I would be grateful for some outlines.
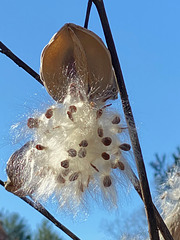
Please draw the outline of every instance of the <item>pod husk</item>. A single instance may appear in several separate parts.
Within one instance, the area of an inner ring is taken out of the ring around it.
[[[71,23],[68,23],[63,26],[52,38],[49,43],[44,49],[41,56],[41,62],[40,75],[45,87],[51,96],[58,102],[62,102],[67,93],[67,90],[70,83],[75,82],[83,86],[90,100],[99,96],[103,95],[107,90],[112,92],[117,89],[114,76],[110,53],[100,38],[92,32],[84,28]],[[112,96],[114,99],[116,96]]]

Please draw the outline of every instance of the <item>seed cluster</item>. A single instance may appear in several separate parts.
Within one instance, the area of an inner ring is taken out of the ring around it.
[[[108,198],[114,198],[115,192],[115,173],[128,174],[128,164],[123,156],[123,152],[129,151],[131,147],[128,143],[122,143],[120,140],[120,134],[124,129],[121,125],[121,119],[119,115],[110,110],[111,104],[97,106],[94,102],[89,103],[82,91],[81,94],[68,95],[63,104],[57,104],[52,106],[41,116],[28,119],[27,124],[29,129],[34,129],[33,141],[30,145],[26,146],[26,151],[23,151],[23,165],[21,165],[24,171],[19,171],[16,175],[20,180],[21,184],[16,184],[16,180],[12,173],[19,163],[17,154],[9,159],[7,166],[7,172],[9,177],[8,184],[15,185],[16,192],[20,188],[24,195],[33,194],[38,198],[47,198],[52,195],[55,194],[61,206],[69,202],[76,202],[80,203],[84,193],[87,189],[92,192],[97,189]]]

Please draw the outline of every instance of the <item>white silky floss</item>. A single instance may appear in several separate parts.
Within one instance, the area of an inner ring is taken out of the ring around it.
[[[120,123],[120,116],[110,110],[111,104],[98,106],[93,102],[89,102],[85,92],[80,88],[72,93],[71,86],[63,103],[53,105],[45,113],[38,117],[29,118],[27,124],[33,133],[33,140],[20,149],[21,155],[18,151],[12,155],[7,165],[7,172],[11,181],[17,186],[14,193],[18,195],[34,195],[35,198],[45,200],[51,196],[55,195],[59,202],[60,206],[67,205],[79,205],[86,197],[86,192],[90,192],[92,197],[95,199],[99,192],[112,203],[116,204],[116,182],[119,177],[119,171],[120,169],[122,175],[128,174],[128,164],[121,152],[130,151],[130,144],[120,142],[120,138],[121,132],[125,130]],[[16,174],[11,173],[16,170]],[[115,169],[119,169],[118,173]]]

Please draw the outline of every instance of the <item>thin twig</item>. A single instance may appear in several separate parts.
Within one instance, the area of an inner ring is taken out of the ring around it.
[[[29,198],[25,197],[19,197],[28,204],[39,212],[48,219],[60,229],[71,238],[74,240],[80,240],[80,238],[79,238],[67,228],[53,217],[39,202],[30,200]],[[1,179],[0,181],[0,186],[1,184],[4,188],[4,183]]]
[[[12,60],[20,67],[22,68],[33,77],[41,84],[43,85],[43,83],[41,79],[40,78],[39,74],[37,73],[25,63],[19,58],[9,49],[0,41],[0,52],[4,54]]]
[[[1,179],[0,182],[0,186],[1,184],[4,188],[5,185],[3,181]]]
[[[142,154],[139,141],[134,119],[127,92],[119,61],[116,50],[111,31],[109,24],[104,6],[103,0],[92,0],[96,7],[101,21],[108,48],[111,54],[112,59],[112,63],[114,68],[120,93],[121,99],[126,120],[129,132],[130,137],[135,158],[139,177],[142,196],[145,207],[148,223],[150,239],[155,240],[159,240],[159,236],[157,228],[156,220],[154,210],[153,204],[151,196],[146,172]]]
[[[88,3],[87,10],[86,11],[86,15],[85,19],[84,28],[88,28],[88,26],[90,14],[91,9],[92,5],[92,0],[89,0]]]

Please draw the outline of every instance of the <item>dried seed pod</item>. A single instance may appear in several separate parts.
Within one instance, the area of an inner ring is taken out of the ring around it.
[[[39,126],[39,120],[36,118],[29,118],[27,122],[27,126],[30,128],[38,128]]]
[[[78,145],[81,147],[87,147],[88,145],[88,144],[87,140],[82,140],[80,144]]]
[[[79,158],[83,158],[87,156],[86,155],[87,153],[85,148],[80,148],[80,150],[78,152],[78,156]]]
[[[103,137],[104,133],[103,134],[103,130],[100,126],[97,131],[99,137]]]
[[[50,119],[53,115],[53,110],[52,109],[48,109],[45,114],[46,118]]]
[[[104,187],[110,187],[112,183],[110,176],[105,176],[103,180],[103,183]]]
[[[68,82],[68,78],[72,79],[77,81],[78,77],[82,80],[82,83],[85,88],[87,94],[90,88],[96,89],[91,97],[92,98],[96,95],[101,94],[104,90],[108,89],[117,88],[115,81],[115,77],[112,66],[111,57],[109,52],[102,41],[97,35],[90,31],[86,29],[71,23],[68,23],[63,26],[52,38],[49,43],[44,49],[41,56],[41,65],[40,74],[44,84],[47,90],[52,97],[57,101],[62,101],[67,92]],[[117,97],[117,93],[110,97]]]
[[[79,178],[79,173],[77,172],[74,173],[69,176],[69,181],[73,181],[77,180],[78,176]]]
[[[120,145],[119,148],[124,151],[128,151],[132,148],[131,147],[129,144],[125,143],[124,143]]]
[[[112,139],[110,137],[106,137],[101,140],[102,142],[105,146],[108,146],[112,143]]]
[[[30,150],[32,148],[33,142],[28,142],[22,147],[13,154],[12,154],[7,163],[6,171],[8,176],[8,179],[5,185],[6,190],[12,192],[17,195],[20,196],[25,196],[31,193],[32,193],[33,189],[25,189],[23,188],[26,182],[30,175],[30,162],[32,159],[33,151],[30,152],[29,158],[28,158],[25,156],[26,152]]]
[[[109,160],[110,159],[110,155],[107,153],[105,152],[104,151],[101,155],[104,160]]]
[[[77,155],[77,151],[74,149],[70,149],[67,151],[70,157],[76,157]]]
[[[113,118],[115,119],[112,120],[112,124],[119,124],[120,122],[120,118],[121,117],[117,116]]]
[[[68,168],[69,166],[69,160],[65,160],[61,162],[61,166],[64,168]]]

